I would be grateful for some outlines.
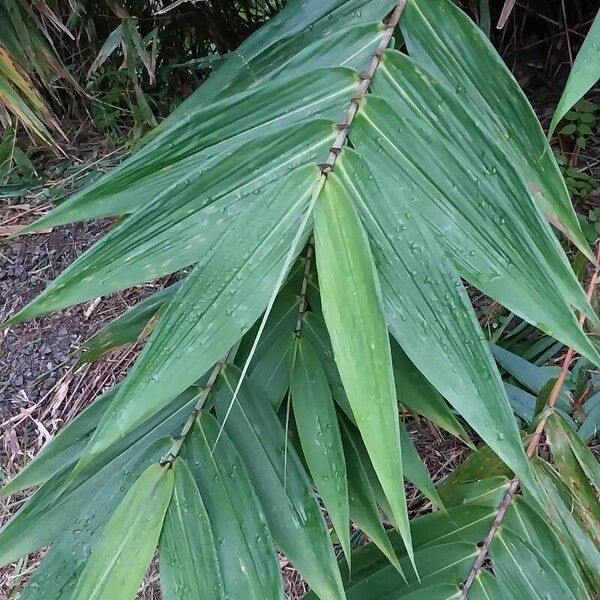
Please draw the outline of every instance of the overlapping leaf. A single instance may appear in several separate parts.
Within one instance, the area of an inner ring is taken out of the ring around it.
[[[417,219],[411,219],[410,224],[398,225],[398,213],[409,219],[412,208],[410,199],[399,197],[396,203],[375,182],[366,166],[355,153],[348,151],[340,160],[340,174],[342,185],[356,206],[368,232],[381,278],[387,320],[392,333],[412,361],[454,406],[493,449],[526,481],[530,482],[529,468],[510,406],[459,277]]]
[[[396,396],[388,334],[384,318],[380,287],[368,240],[348,193],[336,176],[330,175],[315,210],[315,245],[324,317],[329,331],[336,361],[348,400],[378,477],[390,504],[392,515],[409,548],[410,535],[406,505],[402,483],[403,477]]]
[[[222,386],[215,400],[218,417],[244,459],[257,494],[265,511],[269,527],[275,540],[310,585],[322,597],[342,597],[342,585],[326,526],[313,494],[305,471],[294,449],[286,438],[285,432],[275,413],[258,389],[252,387],[247,383],[240,388],[237,401],[233,402],[233,395],[239,380],[239,372],[233,367],[227,366],[224,372]]]
[[[174,480],[173,471],[156,464],[148,468],[133,485],[104,528],[98,542],[84,568],[80,576],[73,594],[74,598],[86,598],[90,600],[129,600],[135,597],[140,584],[153,556],[161,531],[164,517],[171,498]]]
[[[221,571],[217,556],[216,544],[207,512],[195,482],[189,469],[184,461],[177,459],[173,467],[175,479],[172,498],[166,513],[159,546],[160,552],[160,580],[162,597],[166,600],[178,600],[183,592],[197,598],[208,597],[221,600],[225,598]]]
[[[265,308],[273,292],[301,223],[311,197],[315,167],[306,167],[293,173],[260,208],[262,216],[258,223],[253,213],[246,212],[233,222],[211,251],[186,279],[161,319],[127,379],[120,388],[109,410],[104,416],[90,443],[90,456],[98,454],[164,405],[217,362],[254,322]]]
[[[461,11],[452,3],[445,0],[413,0],[408,3],[400,26],[410,55],[450,91],[464,107],[467,113],[476,119],[479,127],[496,141],[494,146],[510,160],[511,166],[527,186],[530,197],[534,198],[548,218],[560,228],[566,231],[576,244],[592,259],[591,253],[574,211],[563,179],[535,114],[521,89],[504,63],[482,31]],[[479,147],[479,156],[485,159],[490,158],[490,153]],[[460,147],[466,150],[473,145],[469,143]],[[568,262],[562,257],[563,267]]]
[[[227,435],[222,435],[217,448],[215,444],[219,431],[219,425],[211,415],[203,413],[199,418],[185,446],[185,455],[207,510],[213,535],[217,542],[216,549],[226,597],[256,599],[269,598],[279,599],[283,596],[281,578],[275,553],[263,509],[260,504],[243,461]]]

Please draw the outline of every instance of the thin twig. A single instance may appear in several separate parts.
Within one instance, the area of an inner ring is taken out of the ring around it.
[[[517,491],[520,483],[518,477],[513,477],[507,490],[498,507],[498,511],[491,528],[481,545],[478,555],[469,574],[463,584],[459,600],[466,600],[472,585],[478,573],[486,561],[490,546],[503,520],[507,510]],[[569,347],[562,363],[560,372],[552,388],[543,411],[526,451],[526,455],[530,459],[536,454],[547,420],[552,413],[567,374],[574,355],[574,350]],[[598,282],[599,270],[595,269],[589,284],[586,297],[591,301]],[[596,261],[600,261],[600,240],[597,244]],[[581,313],[578,320],[581,327],[585,321],[585,314]]]

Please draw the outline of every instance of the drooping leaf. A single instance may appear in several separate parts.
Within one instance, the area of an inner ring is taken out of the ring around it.
[[[494,139],[499,150],[506,155],[544,214],[566,232],[586,255],[592,260],[590,249],[574,211],[563,179],[534,112],[517,82],[490,42],[468,16],[448,0],[413,0],[407,4],[400,26],[410,55],[450,91],[476,120],[479,127]],[[455,135],[448,130],[448,135]]]
[[[340,160],[339,167],[341,182],[358,211],[369,235],[381,278],[386,318],[392,333],[410,359],[449,401],[488,444],[527,482],[531,482],[530,472],[514,417],[500,379],[465,291],[456,272],[418,219],[410,219],[410,225],[397,225],[397,212],[401,210],[405,220],[412,214],[410,199],[399,197],[395,203],[377,184],[370,171],[354,152],[346,151]]]
[[[428,498],[432,501],[437,508],[443,508],[443,503],[439,495],[428,471],[412,441],[410,436],[403,424],[400,424],[400,434],[404,475],[419,490]]]
[[[174,462],[173,468],[175,479],[173,494],[167,510],[159,543],[160,559],[160,583],[163,600],[179,600],[183,592],[193,598],[208,597],[221,600],[225,598],[223,581],[217,555],[216,544],[207,512],[195,482],[185,462],[179,458]]]
[[[130,600],[136,597],[137,591],[154,553],[161,531],[165,514],[171,498],[174,480],[173,471],[156,464],[149,467],[137,480],[117,508],[104,528],[96,546],[93,551],[80,576],[73,594],[74,598],[85,598],[91,600]]]
[[[407,544],[410,549],[410,534],[404,493],[397,405],[388,335],[385,323],[379,283],[368,240],[346,190],[336,175],[330,174],[316,205],[314,220],[315,245],[323,311],[341,378],[353,413],[379,479],[390,504],[392,515]]]
[[[292,247],[312,192],[316,167],[307,167],[294,172],[261,207],[262,218],[258,227],[253,214],[247,213],[236,220],[201,263],[188,276],[155,328],[144,349],[99,425],[90,443],[87,460],[100,452],[160,408],[218,361],[256,320],[267,305]]]
[[[511,502],[502,523],[518,536],[527,545],[542,552],[545,559],[562,579],[577,598],[586,598],[586,587],[578,572],[578,567],[558,534],[554,532],[558,525],[554,522],[548,524],[544,516],[540,514],[529,504],[520,496]]]
[[[572,600],[578,600],[574,592],[545,558],[543,548],[536,548],[525,543],[506,526],[502,526],[495,536],[490,546],[490,556],[496,576],[501,584],[513,598],[530,598],[534,600],[554,597]]]
[[[570,74],[549,127],[548,136],[550,138],[559,122],[565,115],[587,92],[600,78],[600,10],[596,16],[577,55]]]
[[[111,322],[100,331],[85,342],[82,347],[82,354],[79,362],[93,362],[112,349],[125,345],[135,343],[144,332],[150,333],[149,324],[172,299],[182,283],[177,282],[155,293],[141,301]]]
[[[237,597],[258,600],[264,598],[280,599],[283,595],[281,578],[272,540],[263,509],[260,504],[243,461],[228,437],[223,435],[213,453],[213,448],[220,426],[210,414],[202,412],[184,446],[185,457],[196,482],[208,514],[213,535],[216,542],[216,549],[226,597]]]
[[[350,558],[348,487],[343,447],[334,403],[330,393],[326,377],[315,352],[309,341],[301,337],[295,341],[291,386],[291,395],[294,417],[303,453],[313,480],[327,510],[346,556]]]
[[[516,170],[514,164],[498,145],[497,137],[481,129],[460,100],[424,71],[408,56],[389,50],[373,84],[375,95],[367,98],[352,127],[351,140],[369,167],[385,195],[403,201],[409,208],[394,212],[395,224],[401,228],[413,222],[412,215],[420,214],[441,246],[447,249],[462,277],[521,317],[570,346],[580,345],[583,353],[596,361],[595,352],[578,325],[569,303],[586,313],[594,323],[597,319],[555,236],[534,203],[521,176]]]
[[[227,433],[244,459],[251,480],[265,512],[268,524],[275,541],[313,589],[322,597],[343,598],[342,584],[327,529],[319,507],[313,495],[308,477],[277,416],[260,389],[252,387],[249,381],[243,382],[236,401],[232,404],[232,398],[239,381],[239,371],[229,364],[222,373],[222,380],[215,399],[217,415]]]
[[[361,451],[355,438],[344,419],[340,423],[346,464],[348,465],[348,486],[350,515],[354,523],[360,527],[381,551],[388,561],[400,571],[400,565],[382,523],[374,492],[364,463],[361,456]],[[345,565],[347,569],[345,574],[348,579],[351,574],[350,565],[351,557],[346,557]],[[369,464],[367,468],[373,467]]]
[[[454,415],[441,395],[416,367],[411,361],[394,338],[391,338],[391,345],[395,384],[399,402],[416,413],[424,416],[430,421],[463,441],[468,445],[473,446],[469,436],[462,425]]]

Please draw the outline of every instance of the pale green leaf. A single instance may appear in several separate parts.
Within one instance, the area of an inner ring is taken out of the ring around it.
[[[217,555],[216,544],[207,512],[195,482],[185,462],[178,457],[173,466],[175,480],[172,498],[166,513],[159,543],[160,561],[160,583],[163,600],[180,600],[180,594],[185,592],[191,598],[209,598],[217,600],[225,599],[224,588]]]
[[[85,598],[91,600],[131,600],[135,598],[140,584],[153,556],[161,531],[165,514],[171,498],[174,479],[172,470],[156,464],[149,467],[137,480],[117,508],[104,528],[99,540],[83,570],[73,594],[73,598]]]
[[[347,559],[350,560],[350,545],[348,487],[343,447],[335,407],[323,369],[311,344],[307,339],[300,337],[295,342],[293,353],[291,386],[290,390],[295,421],[303,453],[313,480],[337,534]]]
[[[385,323],[379,283],[368,240],[348,194],[336,175],[330,174],[316,205],[314,219],[316,257],[324,316],[330,336],[338,369],[353,413],[377,474],[391,507],[392,515],[410,548],[410,533],[404,493],[396,395],[393,377],[389,339]]]

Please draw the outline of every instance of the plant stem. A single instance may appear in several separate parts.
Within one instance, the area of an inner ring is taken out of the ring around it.
[[[294,335],[296,338],[300,336],[304,316],[307,306],[306,294],[310,275],[312,267],[312,259],[314,251],[314,239],[311,235],[308,245],[305,260],[305,264],[299,300],[298,318],[294,331]]]
[[[507,510],[519,487],[519,478],[513,477],[507,490],[498,507],[498,511],[491,528],[482,543],[477,557],[470,572],[463,584],[459,600],[467,600],[470,589],[478,573],[486,561],[490,546],[503,520]],[[530,459],[536,454],[548,418],[552,413],[574,355],[574,350],[569,347],[563,361],[560,372],[552,388],[535,430],[526,450],[526,455]],[[595,267],[587,292],[587,299],[591,301],[598,282],[599,272]],[[600,261],[600,240],[597,244],[596,262]],[[578,320],[581,327],[585,321],[585,314],[581,313]]]
[[[321,171],[325,176],[332,171],[338,156],[346,142],[350,127],[359,108],[362,100],[366,94],[375,73],[381,61],[383,54],[387,48],[406,5],[406,0],[398,0],[398,1],[387,22],[385,30],[375,51],[372,56],[370,63],[366,71],[359,76],[361,80],[355,95],[351,100],[348,108],[344,116],[342,123],[338,124],[338,133],[331,147],[326,162],[320,165]]]
[[[218,376],[226,363],[226,356],[217,363],[213,369],[205,387],[201,389],[197,397],[197,401],[193,409],[185,423],[179,435],[174,438],[174,441],[168,453],[160,462],[162,466],[170,467],[177,456],[186,438],[202,408],[215,383]]]

